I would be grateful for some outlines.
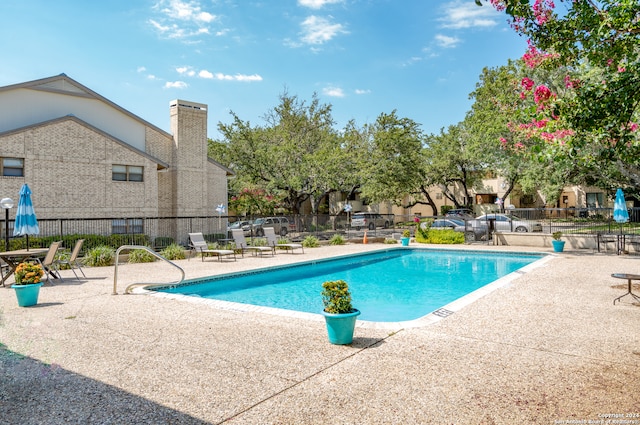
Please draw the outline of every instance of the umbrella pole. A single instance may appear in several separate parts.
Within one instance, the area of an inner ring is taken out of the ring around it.
[[[28,252],[29,248],[29,242],[28,233],[26,236],[26,249]]]

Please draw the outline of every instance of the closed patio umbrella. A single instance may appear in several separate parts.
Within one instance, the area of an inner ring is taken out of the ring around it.
[[[28,251],[29,245],[28,235],[35,235],[39,234],[39,227],[31,199],[31,191],[28,185],[24,184],[20,191],[20,196],[17,209],[13,235],[16,236],[26,235],[26,245]]]
[[[624,223],[629,221],[629,216],[625,200],[624,194],[622,189],[618,188],[616,194],[614,205],[613,217],[616,222],[620,223],[620,238],[622,237],[622,228]],[[620,239],[619,243],[618,252],[619,254],[624,247],[621,245],[623,244],[622,239]]]

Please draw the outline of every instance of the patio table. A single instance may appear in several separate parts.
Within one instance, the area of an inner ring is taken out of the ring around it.
[[[7,273],[2,275],[1,281],[3,286],[5,286],[5,282],[15,271],[17,267],[24,259],[32,257],[44,257],[49,249],[47,248],[33,248],[28,250],[24,249],[16,250],[12,251],[0,252],[0,258],[8,265],[9,269]]]
[[[637,300],[640,301],[640,297],[633,293],[632,292],[632,280],[640,280],[640,275],[633,274],[617,273],[610,275],[615,278],[622,279],[626,279],[628,282],[628,291],[621,296],[614,299],[613,304],[615,305],[616,301],[618,301],[626,295],[630,295]]]

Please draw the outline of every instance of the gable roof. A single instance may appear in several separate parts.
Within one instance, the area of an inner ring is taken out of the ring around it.
[[[173,137],[171,134],[165,131],[102,96],[63,73],[59,75],[31,81],[0,87],[0,92],[18,89],[25,89],[45,91],[61,94],[82,97],[97,100],[104,103],[144,125],[150,127],[159,132],[169,137]]]
[[[0,132],[0,137],[20,133],[27,130],[47,126],[53,124],[70,120],[91,130],[130,150],[135,153],[148,159],[157,164],[159,169],[169,168],[169,164],[154,157],[145,152],[138,149],[123,141],[88,123],[73,115],[66,115],[66,116],[15,129],[4,132]]]

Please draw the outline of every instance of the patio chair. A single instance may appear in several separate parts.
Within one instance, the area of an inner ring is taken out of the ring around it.
[[[38,257],[33,257],[25,259],[24,261],[34,261],[38,263],[43,269],[45,274],[46,280],[49,284],[52,284],[51,278],[55,279],[58,278],[63,282],[64,281],[60,275],[57,268],[57,264],[55,258],[57,252],[59,248],[63,241],[58,241],[56,242],[52,242],[43,260]]]
[[[231,232],[236,248],[240,249],[243,256],[245,251],[249,251],[254,253],[262,255],[266,253],[271,253],[271,255],[274,255],[274,248],[269,247],[265,246],[248,246],[242,229],[231,229]]]
[[[218,249],[209,249],[206,241],[202,233],[189,233],[190,242],[190,246],[192,250],[200,253],[203,263],[206,256],[217,256],[219,261],[225,256],[233,256],[234,262],[236,259],[235,252],[234,250]]]
[[[83,271],[78,260],[78,257],[82,247],[84,239],[80,239],[76,241],[76,242],[70,256],[68,260],[60,259],[56,260],[57,268],[59,271],[61,265],[66,265],[70,267],[74,274],[77,280],[80,280],[75,270],[76,266],[81,272],[84,278],[87,278]]]
[[[303,254],[304,252],[303,245],[295,243],[278,243],[277,238],[275,232],[273,228],[263,228],[268,245],[274,249],[274,252],[277,248],[281,248],[287,251],[289,251],[293,254],[295,249],[301,249]]]

